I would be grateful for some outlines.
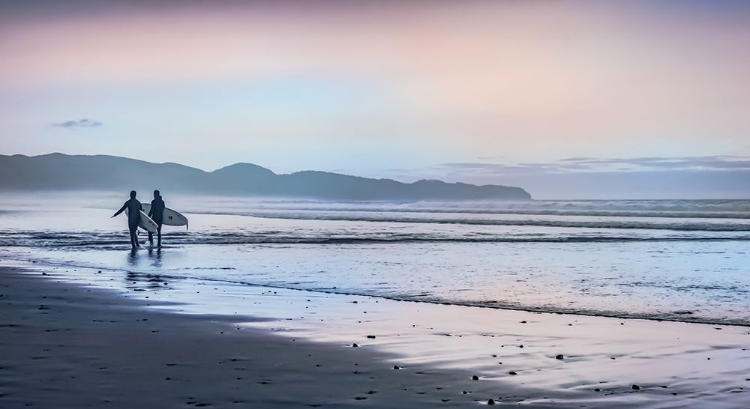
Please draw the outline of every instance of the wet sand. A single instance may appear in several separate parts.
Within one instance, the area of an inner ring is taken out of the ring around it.
[[[201,312],[202,306],[173,304],[180,292],[195,292],[195,286],[184,283],[172,292],[148,292],[148,286],[130,288],[140,299],[124,297],[120,292],[71,284],[51,270],[25,271],[0,267],[0,408],[162,407],[393,407],[468,407],[489,402],[537,407],[677,408],[681,407],[744,408],[750,399],[750,328],[545,314],[403,302],[369,298],[242,286],[210,287],[225,304],[210,310],[221,315],[177,314]]]

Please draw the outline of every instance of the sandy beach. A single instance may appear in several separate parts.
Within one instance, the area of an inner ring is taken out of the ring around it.
[[[115,291],[72,283],[52,271],[3,267],[0,273],[0,345],[0,405],[4,408],[31,407],[79,408],[92,407],[466,407],[477,404],[518,405],[537,407],[677,408],[682,407],[745,408],[750,382],[750,332],[747,328],[561,315],[381,300],[365,297],[315,294],[311,292],[249,287],[212,287],[236,310],[254,309],[256,314],[234,314],[215,307],[221,314],[198,314],[202,306],[174,303],[180,291],[193,291],[204,283],[184,284],[173,292],[148,291],[146,287],[131,287],[131,298]]]
[[[416,365],[404,370],[396,369],[383,356],[363,349],[345,348],[276,336],[264,330],[238,329],[235,317],[182,315],[143,310],[143,305],[107,292],[79,288],[44,277],[39,272],[25,273],[3,268],[0,277],[3,307],[0,311],[0,405],[4,408],[31,407],[52,408],[114,407],[120,408],[217,407],[432,407],[437,404],[452,407],[473,403],[477,396],[494,396],[491,385],[480,385],[461,371],[419,369]]]

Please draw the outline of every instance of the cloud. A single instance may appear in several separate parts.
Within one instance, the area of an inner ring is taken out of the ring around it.
[[[452,172],[483,175],[510,175],[533,174],[572,173],[590,173],[618,171],[623,172],[646,171],[682,171],[695,170],[712,171],[735,170],[750,170],[750,157],[734,156],[702,156],[698,157],[650,157],[628,158],[602,158],[580,157],[562,159],[554,162],[540,163],[523,163],[510,165],[498,163],[468,162],[450,163],[440,164],[440,169],[448,169]]]
[[[750,158],[738,156],[702,156],[698,157],[651,157],[629,158],[625,159],[619,158],[610,158],[604,159],[598,158],[574,158],[564,159],[560,161],[566,163],[591,166],[625,165],[642,169],[661,169],[684,170],[690,169],[705,170],[750,169]]]
[[[78,120],[69,120],[62,122],[52,124],[53,127],[70,128],[91,128],[104,126],[102,122],[91,120],[85,118]]]
[[[443,168],[447,168],[455,172],[462,172],[482,174],[493,174],[498,175],[552,173],[558,173],[572,171],[587,171],[591,169],[591,166],[584,164],[546,163],[524,163],[513,165],[490,163],[460,162],[462,163],[445,163],[440,166]]]

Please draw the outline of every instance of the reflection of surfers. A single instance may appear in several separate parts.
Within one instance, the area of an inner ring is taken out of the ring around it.
[[[142,205],[136,198],[136,191],[130,191],[130,199],[124,203],[124,204],[112,217],[116,216],[123,212],[126,209],[128,209],[128,224],[130,235],[131,244],[134,249],[139,247],[137,239],[136,233],[140,219],[140,212],[142,209]]]
[[[162,198],[160,194],[159,190],[154,190],[154,199],[152,200],[150,209],[148,215],[157,225],[157,235],[158,237],[157,242],[158,247],[161,247],[161,230],[163,222],[163,214],[165,207],[165,203]],[[149,237],[149,241],[153,246],[153,233],[149,232],[148,237]]]

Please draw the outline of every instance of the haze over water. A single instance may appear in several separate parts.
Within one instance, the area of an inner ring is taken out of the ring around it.
[[[108,219],[123,199],[117,196],[67,194],[3,199],[0,208],[0,257],[5,261],[18,261],[75,268],[88,267],[139,276],[186,278],[284,288],[376,296],[407,300],[570,313],[750,325],[750,258],[746,251],[750,240],[750,201],[594,201],[351,203],[262,199],[167,197],[167,204],[190,217],[190,230],[165,226],[164,250],[143,249],[131,255],[124,220]],[[87,281],[96,279],[81,271],[70,278]]]

